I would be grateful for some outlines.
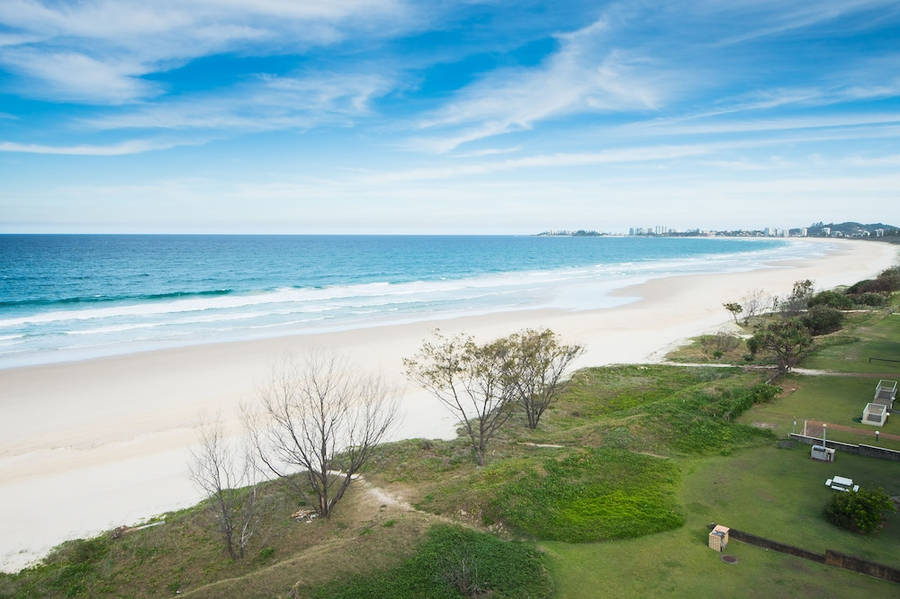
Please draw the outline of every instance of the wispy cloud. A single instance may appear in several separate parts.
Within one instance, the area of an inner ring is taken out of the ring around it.
[[[9,142],[0,142],[0,152],[60,155],[95,156],[117,156],[142,153],[149,151],[169,149],[174,147],[188,145],[195,145],[202,142],[198,141],[168,142],[145,140],[131,140],[107,145],[82,145],[58,146]]]
[[[81,121],[86,126],[102,130],[143,128],[150,129],[223,129],[231,131],[259,131],[309,127],[326,122],[340,124],[369,112],[371,101],[394,88],[394,82],[386,75],[361,73],[306,73],[293,76],[281,77],[265,75],[223,92],[196,94],[175,100],[163,100],[148,106],[115,114],[110,114]]]
[[[722,46],[731,45],[803,29],[824,23],[831,22],[852,14],[875,9],[884,10],[896,10],[896,3],[891,0],[830,0],[798,1],[786,4],[782,2],[752,0],[748,3],[741,2],[725,3],[726,9],[744,10],[749,6],[757,13],[757,23],[752,23],[749,28],[738,34],[732,35],[718,41],[715,45]],[[842,22],[842,28],[846,29],[848,23]]]
[[[415,145],[439,152],[446,152],[468,142],[513,131],[530,129],[536,123],[550,118],[577,113],[611,111],[654,110],[660,106],[671,87],[671,76],[644,57],[610,47],[604,36],[608,26],[604,20],[599,20],[588,26],[571,33],[557,35],[558,49],[538,67],[495,70],[462,90],[444,106],[419,122],[420,129],[445,129],[442,135],[412,140]]]
[[[524,169],[585,166],[617,163],[668,160],[705,154],[714,150],[716,146],[698,145],[675,145],[626,148],[598,152],[546,154],[496,161],[484,161],[462,165],[457,165],[415,168],[381,173],[363,177],[363,181],[375,183],[390,183],[404,181],[428,180],[491,174],[497,172]]]
[[[0,23],[9,30],[0,40],[8,48],[0,58],[0,64],[23,75],[28,84],[15,87],[17,92],[46,99],[106,104],[131,102],[152,96],[159,90],[140,77],[176,66],[195,58],[228,51],[248,53],[300,52],[312,46],[335,43],[353,34],[379,37],[401,30],[415,22],[414,11],[398,0],[351,0],[328,2],[296,2],[288,0],[271,0],[249,3],[232,0],[160,0],[150,3],[134,0],[90,0],[73,4],[44,3],[33,0],[7,0],[0,4]]]

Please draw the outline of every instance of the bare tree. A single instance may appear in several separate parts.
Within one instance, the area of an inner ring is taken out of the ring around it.
[[[808,307],[808,303],[814,292],[814,281],[807,279],[805,280],[799,280],[794,282],[791,294],[781,303],[780,309],[783,314],[790,315],[795,315]]]
[[[509,345],[512,357],[508,374],[508,384],[513,388],[516,399],[525,412],[527,426],[532,429],[536,428],[543,413],[558,396],[562,388],[562,379],[567,369],[574,359],[583,352],[583,346],[561,344],[553,331],[549,329],[539,330],[528,329],[512,335],[505,340]]]
[[[259,460],[274,474],[294,481],[291,475],[300,470],[309,486],[296,485],[298,492],[306,498],[308,488],[312,489],[319,515],[329,518],[335,505],[341,500],[355,475],[362,468],[397,418],[397,403],[388,398],[388,391],[380,378],[359,374],[349,364],[335,356],[310,355],[301,366],[290,360],[274,370],[269,384],[261,393],[262,415],[244,411]]]
[[[765,293],[762,289],[757,289],[752,291],[741,300],[741,304],[743,307],[743,312],[744,316],[743,321],[744,325],[748,325],[752,318],[762,313],[766,304]]]
[[[514,399],[513,388],[507,384],[511,357],[510,345],[502,339],[479,346],[471,336],[459,335],[448,339],[435,329],[432,341],[426,340],[415,357],[403,359],[408,377],[435,395],[463,423],[479,465],[484,465],[487,445],[490,440],[512,414],[507,405]]]
[[[253,535],[256,518],[257,492],[255,472],[257,472],[251,451],[246,447],[237,448],[223,436],[221,420],[202,424],[199,431],[199,448],[193,451],[190,466],[192,479],[207,495],[208,504],[216,519],[227,553],[232,560],[243,558],[247,544]]]

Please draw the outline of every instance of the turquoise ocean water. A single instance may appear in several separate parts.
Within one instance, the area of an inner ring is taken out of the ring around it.
[[[768,260],[809,256],[823,252],[822,245],[788,241],[680,238],[477,236],[208,236],[126,235],[0,235],[0,368],[86,358],[192,344],[327,331],[519,309],[546,308],[581,310],[609,307],[631,300],[611,297],[608,293],[625,286],[666,275],[749,270]]]

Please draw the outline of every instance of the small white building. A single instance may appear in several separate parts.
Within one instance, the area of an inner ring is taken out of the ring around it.
[[[868,425],[882,427],[886,423],[888,416],[888,410],[886,405],[875,403],[868,403],[864,409],[862,417],[862,423]]]

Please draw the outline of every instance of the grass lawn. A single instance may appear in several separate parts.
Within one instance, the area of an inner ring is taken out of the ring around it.
[[[880,484],[893,494],[900,494],[900,464],[843,455],[835,465],[809,461],[808,448],[802,446],[789,451],[768,447],[741,450],[733,456],[683,460],[684,477],[680,495],[686,514],[685,527],[640,538],[601,543],[577,544],[544,541],[540,545],[547,550],[559,597],[573,598],[602,596],[613,597],[668,596],[681,597],[703,597],[708,596],[749,597],[810,596],[830,598],[886,597],[896,593],[896,584],[733,541],[727,551],[739,559],[736,565],[721,563],[719,554],[706,548],[707,524],[714,521],[762,536],[823,553],[826,547],[900,567],[900,515],[892,514],[886,528],[868,538],[845,531],[827,523],[821,513],[832,492],[824,486],[825,479],[835,473],[850,476],[864,484]]]
[[[879,311],[863,315],[857,315],[845,329],[835,335],[832,341],[813,351],[802,363],[802,367],[847,372],[894,374],[892,378],[900,378],[900,363],[868,361],[870,357],[900,360],[900,314],[886,311]]]
[[[853,418],[860,418],[865,404],[871,401],[878,378],[788,375],[779,381],[785,390],[783,394],[773,402],[757,404],[742,414],[738,421],[746,424],[767,425],[781,438],[792,432],[802,433],[804,419],[810,419],[852,427],[860,431],[862,435],[832,430],[828,431],[828,438],[844,442],[874,444],[874,432],[877,428],[856,422]],[[889,417],[885,426],[878,429],[885,433],[900,435],[900,418],[896,414]],[[900,441],[881,440],[877,445],[900,450]],[[792,430],[794,418],[797,422],[796,430]]]

